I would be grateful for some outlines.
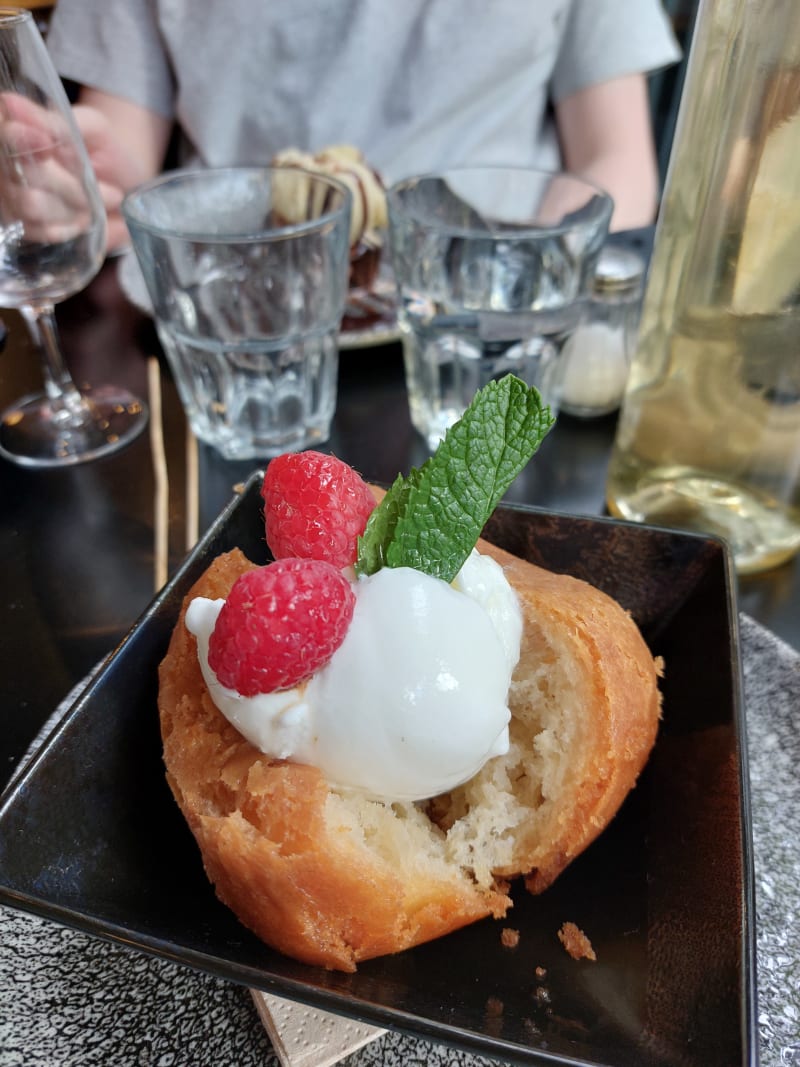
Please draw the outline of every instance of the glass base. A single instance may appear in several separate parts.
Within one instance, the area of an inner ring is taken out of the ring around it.
[[[62,467],[90,461],[114,453],[129,444],[147,426],[148,412],[145,403],[126,390],[115,386],[102,386],[82,393],[74,403],[55,403],[43,393],[27,396],[3,411],[0,417],[0,455],[19,465],[33,468]]]
[[[607,504],[611,514],[625,519],[712,535],[724,539],[729,545],[737,572],[740,576],[757,574],[780,565],[800,551],[800,525],[797,520],[797,512],[771,499],[766,492],[715,476],[674,467],[671,475],[651,471],[651,481],[644,481],[627,493],[620,485],[609,483],[607,490]]]

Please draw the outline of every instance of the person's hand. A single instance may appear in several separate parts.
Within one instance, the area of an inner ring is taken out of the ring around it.
[[[172,128],[171,121],[128,100],[85,87],[72,111],[83,137],[97,178],[108,219],[107,248],[112,251],[129,245],[130,240],[120,208],[124,196],[136,186],[158,174],[162,167]]]
[[[26,97],[13,93],[1,93],[0,98],[0,220],[7,226],[21,223],[25,240],[47,243],[63,242],[72,239],[87,229],[91,222],[91,209],[81,177],[82,164],[71,139],[65,133],[63,116],[41,107]]]
[[[125,150],[114,134],[111,123],[105,114],[91,106],[78,104],[73,109],[74,116],[85,143],[97,180],[107,219],[107,249],[113,250],[126,246],[129,242],[128,231],[120,207],[126,193],[137,184],[140,177]]]
[[[59,127],[64,120],[19,94],[0,94],[0,222],[23,221],[27,240],[48,242],[65,241],[75,236],[88,226],[90,212],[80,177],[82,163]],[[120,209],[125,193],[159,172],[172,124],[163,118],[117,98],[89,91],[72,110],[96,177],[107,220],[107,249],[114,250],[129,245],[129,236]]]

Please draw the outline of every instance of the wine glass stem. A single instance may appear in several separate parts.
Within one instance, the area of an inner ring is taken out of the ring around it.
[[[87,402],[78,390],[65,363],[60,345],[53,305],[42,305],[35,308],[29,307],[21,309],[32,338],[40,353],[45,391],[52,405],[57,417],[77,419],[84,422],[89,414]]]

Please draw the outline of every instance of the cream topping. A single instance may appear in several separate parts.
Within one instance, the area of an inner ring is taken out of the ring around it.
[[[409,568],[385,568],[354,583],[356,602],[353,618],[344,641],[327,665],[305,684],[289,690],[247,698],[221,685],[208,664],[208,642],[223,602],[196,598],[187,610],[186,625],[197,638],[199,662],[212,699],[223,714],[252,744],[273,757],[316,765],[334,786],[392,800],[420,800],[442,793],[471,778],[489,759],[508,750],[508,689],[519,654],[523,620],[517,598],[497,562],[474,551],[452,586]]]

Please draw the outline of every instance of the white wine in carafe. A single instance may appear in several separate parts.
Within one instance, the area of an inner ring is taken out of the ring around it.
[[[606,500],[616,516],[720,535],[729,540],[739,573],[755,572],[780,563],[800,549],[800,5],[793,0],[768,0],[755,6],[743,0],[713,0],[701,8],[644,303],[640,332],[609,470]]]

